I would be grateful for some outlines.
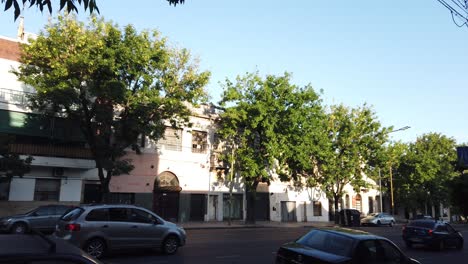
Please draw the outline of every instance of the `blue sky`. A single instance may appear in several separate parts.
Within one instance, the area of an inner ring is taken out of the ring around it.
[[[132,24],[138,29],[157,29],[175,45],[187,48],[200,59],[201,69],[212,71],[212,78],[208,88],[214,102],[218,101],[221,91],[219,82],[227,78],[233,79],[238,75],[258,70],[262,75],[292,72],[294,84],[303,85],[310,83],[316,90],[323,89],[323,99],[326,104],[343,104],[353,107],[366,103],[372,106],[381,122],[386,126],[402,127],[411,125],[410,129],[391,134],[392,140],[413,141],[424,133],[437,132],[456,139],[457,143],[468,143],[468,118],[467,59],[468,27],[459,28],[453,23],[449,12],[435,0],[350,1],[310,0],[289,1],[279,0],[186,0],[186,4],[175,7],[169,6],[165,0],[152,0],[126,1],[97,0],[102,16],[121,25]],[[47,15],[33,9],[25,12],[25,31],[36,33],[47,23]],[[13,21],[13,12],[0,12],[0,36],[15,37],[18,23]]]

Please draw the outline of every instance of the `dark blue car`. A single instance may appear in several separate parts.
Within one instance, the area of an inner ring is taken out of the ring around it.
[[[303,263],[321,263],[325,264],[329,263],[358,264],[383,263],[416,264],[421,263],[416,260],[407,257],[396,245],[386,238],[374,235],[363,231],[341,228],[322,228],[318,229],[314,229],[296,241],[285,244],[279,248],[276,258],[276,264]]]
[[[463,249],[464,240],[462,234],[456,230],[448,223],[431,219],[421,219],[412,221],[402,229],[402,236],[407,247],[411,248],[413,245],[418,244],[436,249],[441,250],[447,247],[454,247],[458,249]]]

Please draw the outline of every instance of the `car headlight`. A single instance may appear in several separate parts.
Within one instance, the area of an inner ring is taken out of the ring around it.
[[[0,223],[5,224],[6,224],[12,221],[12,219],[11,218],[8,218],[0,220]]]

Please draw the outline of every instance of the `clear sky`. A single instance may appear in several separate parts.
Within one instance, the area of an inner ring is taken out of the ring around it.
[[[132,24],[138,29],[158,29],[175,45],[187,48],[200,59],[201,69],[212,71],[212,78],[208,88],[214,102],[218,102],[221,92],[219,82],[227,78],[233,79],[238,75],[258,70],[262,74],[281,74],[286,71],[293,73],[293,82],[299,85],[311,84],[317,91],[323,89],[323,98],[326,104],[343,104],[353,107],[366,103],[372,106],[383,125],[398,128],[411,125],[410,129],[391,134],[392,140],[413,141],[424,133],[437,132],[456,139],[457,143],[468,143],[468,91],[467,87],[468,37],[468,27],[458,28],[453,22],[448,10],[435,0],[398,0],[386,1],[364,0],[357,1],[303,0],[291,1],[273,0],[186,0],[186,4],[175,7],[171,6],[164,0],[142,0],[134,1],[112,0],[97,0],[102,16],[121,25]],[[47,22],[47,16],[34,8],[25,12],[25,30],[37,34]],[[0,35],[15,38],[18,22],[13,22],[13,12],[0,12]]]

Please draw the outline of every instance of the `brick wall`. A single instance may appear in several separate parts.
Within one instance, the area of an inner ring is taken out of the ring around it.
[[[0,38],[0,58],[15,61],[19,61],[20,55],[20,49],[19,42],[14,41]]]

